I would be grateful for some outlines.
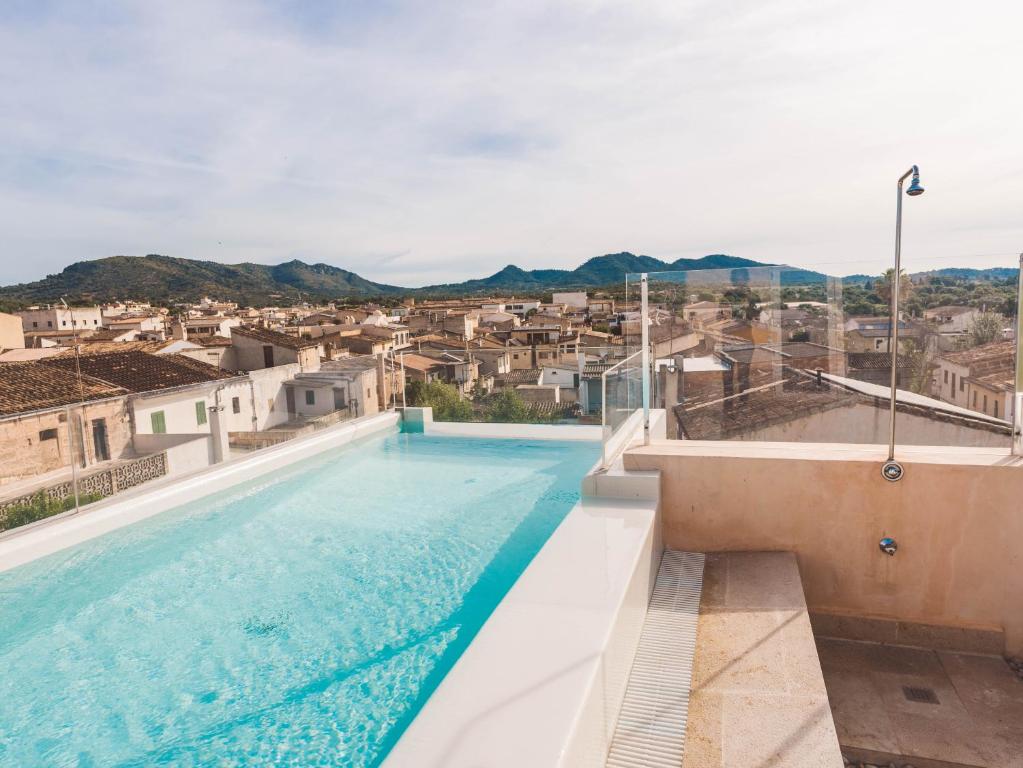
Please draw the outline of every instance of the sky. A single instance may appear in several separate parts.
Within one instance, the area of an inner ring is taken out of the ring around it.
[[[295,258],[341,266],[377,282],[415,286],[486,276],[511,263],[526,268],[573,268],[592,256],[626,250],[669,260],[715,253],[823,269],[833,274],[878,273],[892,264],[897,177],[918,163],[926,195],[904,199],[903,264],[911,271],[949,266],[1012,266],[1023,249],[1023,2],[887,1],[566,2],[232,1],[119,2],[2,0],[0,18],[0,285],[38,279],[78,260],[151,253],[227,262],[277,263]]]

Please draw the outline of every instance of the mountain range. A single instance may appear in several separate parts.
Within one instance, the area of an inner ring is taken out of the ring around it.
[[[346,297],[431,296],[452,296],[499,291],[530,292],[621,285],[627,273],[762,266],[759,262],[726,255],[715,255],[667,262],[648,256],[622,253],[593,257],[574,270],[543,269],[526,271],[512,264],[486,278],[419,288],[407,288],[370,281],[352,272],[327,264],[307,264],[297,259],[273,266],[251,263],[227,264],[153,254],[141,257],[119,256],[77,262],[39,281],[0,287],[0,301],[12,305],[54,302],[62,296],[78,301],[107,301],[130,298],[150,300],[155,303],[194,301],[207,295],[248,305],[270,304],[284,300],[338,299]]]
[[[133,299],[165,304],[195,301],[205,295],[254,306],[305,300],[409,296],[434,297],[503,293],[534,294],[560,290],[623,286],[626,274],[709,269],[741,269],[768,265],[752,260],[721,254],[668,262],[649,256],[624,252],[594,257],[573,270],[547,269],[526,270],[511,264],[489,277],[412,289],[370,281],[348,270],[325,264],[308,264],[296,259],[275,266],[250,263],[228,264],[152,254],[145,256],[117,256],[77,262],[39,281],[0,287],[0,305],[14,307],[57,301],[62,296],[76,302],[103,302],[118,299]],[[924,274],[975,280],[1003,279],[1014,276],[1017,270],[948,268]],[[810,270],[792,269],[783,273],[782,282],[789,285],[821,283],[827,276]],[[847,282],[865,282],[876,278],[857,274],[843,279]]]

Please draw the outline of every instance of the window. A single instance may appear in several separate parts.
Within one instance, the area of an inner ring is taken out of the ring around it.
[[[50,328],[54,327],[53,326],[53,322],[51,321],[47,321],[47,326]]]
[[[315,394],[314,390],[305,390],[305,404],[310,406],[315,404]]]
[[[158,411],[151,414],[151,418],[152,434],[165,434],[166,430],[165,413],[162,411]]]
[[[948,370],[944,370],[944,383],[948,385],[949,379],[949,374]]]
[[[973,407],[976,408],[977,404],[978,394],[976,390],[974,390],[973,393]]]
[[[197,425],[201,426],[207,424],[207,414],[205,402],[203,399],[195,402],[195,408]]]
[[[987,411],[988,401],[987,395],[984,395],[983,400],[983,410],[986,414]]]
[[[53,440],[57,438],[58,431],[55,427],[50,429],[44,429],[39,432],[39,440],[42,441]]]
[[[33,320],[32,325],[33,328],[37,328],[38,326],[38,322]]]
[[[996,399],[993,404],[993,415],[997,418],[999,415],[999,411],[998,402]]]
[[[63,320],[65,321],[62,321],[62,325],[66,327],[67,325],[67,320]]]
[[[955,397],[956,381],[956,374],[952,372],[951,379],[951,387],[953,399]]]
[[[232,397],[232,411],[235,415],[240,413],[240,397]]]
[[[264,367],[274,367],[274,350],[272,345],[264,345],[263,347]]]
[[[959,386],[960,392],[965,391],[965,381],[961,376]]]

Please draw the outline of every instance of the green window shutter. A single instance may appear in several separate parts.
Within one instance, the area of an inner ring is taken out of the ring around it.
[[[165,434],[166,430],[165,415],[163,411],[159,411],[151,414],[152,430],[153,434]]]
[[[195,402],[197,425],[203,425],[207,423],[207,413],[205,403],[203,400]]]

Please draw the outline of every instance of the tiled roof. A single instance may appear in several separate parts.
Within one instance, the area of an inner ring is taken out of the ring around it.
[[[139,351],[154,354],[172,342],[164,341],[125,341],[121,342],[102,340],[87,344],[83,342],[80,347],[80,354],[85,355],[92,355],[112,353],[135,352]],[[61,351],[54,357],[74,359],[75,353],[74,345],[61,349]]]
[[[97,330],[86,336],[84,334],[80,341],[84,344],[89,344],[101,342],[113,341],[120,337],[133,332],[127,329],[103,329]]]
[[[982,345],[958,352],[946,353],[940,358],[955,364],[972,368],[982,362],[999,361],[1005,361],[1006,365],[1011,367],[1014,363],[1015,351],[1015,341],[1001,341]]]
[[[537,402],[525,404],[530,415],[534,417],[555,418],[567,419],[577,417],[581,410],[580,404],[576,403]]]
[[[690,400],[673,408],[681,430],[688,439],[705,439],[709,440],[740,439],[765,428],[791,422],[809,415],[866,404],[882,409],[888,409],[888,398],[873,396],[869,390],[878,386],[847,379],[845,384],[827,379],[819,385],[815,376],[784,368],[781,380],[772,380],[730,396],[723,396],[723,388],[717,387],[718,397],[707,397],[697,404]],[[900,391],[897,403],[898,410],[932,420],[963,424],[965,418],[971,428],[1000,432],[1003,428],[980,413],[976,418],[966,412],[958,413],[951,406],[923,397]]]
[[[237,375],[182,355],[156,355],[141,351],[111,352],[92,354],[86,350],[78,357],[82,373],[134,393],[140,393],[233,378]],[[74,356],[62,355],[40,361],[42,365],[74,372],[76,364]]]
[[[848,353],[847,358],[848,366],[850,370],[891,370],[891,354],[884,352],[865,352],[863,353]],[[907,355],[898,355],[898,368],[907,369],[913,367],[911,360]]]
[[[84,375],[80,385],[74,369],[56,368],[41,361],[0,363],[0,416],[59,407],[126,394],[125,390],[106,382]]]
[[[443,362],[422,355],[411,353],[405,353],[401,358],[405,367],[410,369],[424,372],[445,366]]]
[[[506,373],[499,374],[495,376],[495,383],[504,386],[515,386],[521,384],[536,384],[539,380],[541,373],[541,369],[535,368],[523,369],[513,370]]]
[[[1014,391],[1014,370],[1008,369],[974,378],[977,382],[993,389],[1001,389],[1005,391]]]
[[[303,339],[267,329],[250,327],[236,327],[231,329],[232,336],[239,335],[257,340],[264,343],[295,350],[303,350],[319,346],[317,341]]]
[[[204,347],[226,347],[231,346],[231,339],[223,336],[218,335],[206,336],[198,335],[188,340],[194,342]]]
[[[731,362],[744,363],[776,362],[781,360],[782,354],[776,350],[768,347],[760,346],[744,346],[742,347],[726,347],[721,351],[720,355]]]

